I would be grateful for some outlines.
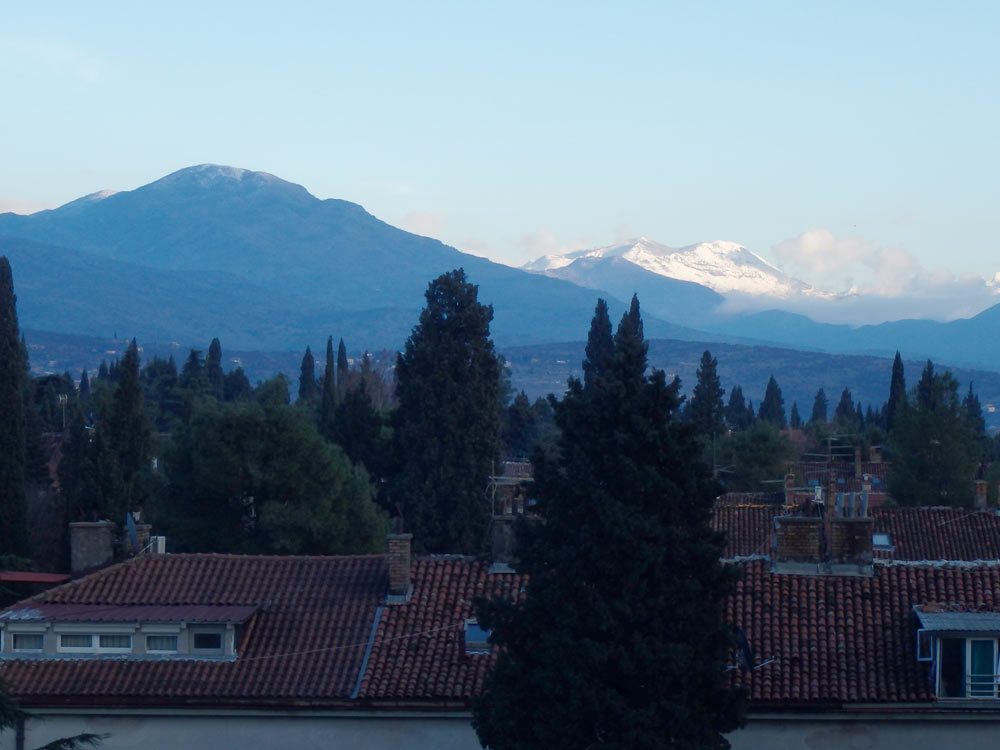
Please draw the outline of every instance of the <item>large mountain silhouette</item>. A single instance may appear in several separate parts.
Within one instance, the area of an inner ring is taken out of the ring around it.
[[[346,201],[317,199],[302,187],[269,174],[215,165],[188,167],[133,191],[92,194],[56,209],[30,215],[0,214],[0,253],[11,257],[23,326],[87,335],[135,335],[149,339],[203,342],[218,334],[229,345],[245,348],[294,349],[341,334],[368,348],[400,346],[416,321],[429,280],[446,271],[462,266],[472,282],[480,285],[480,299],[495,306],[494,337],[499,344],[570,340],[584,337],[599,293],[460,252],[438,241],[405,232],[375,218],[358,205]],[[647,315],[647,335],[689,339],[705,336]],[[613,315],[625,310],[623,301],[607,294]]]

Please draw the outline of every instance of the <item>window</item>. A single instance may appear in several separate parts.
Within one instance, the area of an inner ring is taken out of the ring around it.
[[[12,647],[14,651],[42,651],[43,647],[43,635],[40,633],[12,633]]]
[[[178,649],[178,635],[146,635],[146,652],[176,652]]]
[[[65,633],[59,635],[59,646],[60,650],[93,649],[93,636],[90,634],[69,634]]]
[[[894,551],[894,546],[892,545],[890,533],[874,533],[872,536],[872,540],[873,550],[890,551]]]
[[[193,638],[193,645],[195,650],[221,650],[222,646],[222,634],[217,632],[195,632]]]
[[[998,681],[997,644],[996,638],[977,638],[941,637],[939,643],[938,696],[944,698],[996,698]]]
[[[102,649],[125,650],[131,651],[132,647],[132,639],[131,635],[125,634],[113,634],[105,635],[103,634],[99,636],[99,647]]]

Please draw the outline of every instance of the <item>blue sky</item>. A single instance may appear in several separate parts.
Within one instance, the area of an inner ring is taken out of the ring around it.
[[[740,242],[797,276],[838,291],[851,285],[888,294],[970,293],[1000,270],[996,223],[1000,60],[995,42],[1000,6],[994,3],[620,3],[226,3],[118,4],[24,3],[5,8],[0,43],[0,209],[25,211],[57,205],[98,189],[132,189],[187,165],[214,162],[267,171],[305,186],[315,195],[353,200],[388,222],[513,265],[563,249],[603,245],[640,234],[674,247],[716,238]]]

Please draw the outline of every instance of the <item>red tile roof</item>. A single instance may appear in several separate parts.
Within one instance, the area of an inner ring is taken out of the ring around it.
[[[472,602],[475,597],[496,595],[517,598],[525,581],[524,577],[509,573],[488,574],[489,562],[464,559],[431,559],[415,560],[413,594],[408,604],[386,607],[382,616],[359,696],[363,699],[402,701],[423,700],[465,701],[478,692],[492,659],[490,654],[466,654],[464,646],[463,622],[475,615]]]
[[[219,605],[258,608],[241,633],[236,662],[182,659],[33,659],[0,661],[0,674],[11,683],[15,696],[27,706],[72,700],[106,705],[157,704],[337,706],[348,701],[358,675],[377,606],[384,601],[388,574],[384,555],[341,557],[277,557],[222,555],[165,555],[135,558],[26,600],[28,604],[146,605],[171,606]]]
[[[749,686],[751,706],[891,702],[933,701],[928,665],[915,660],[917,626],[912,605],[946,601],[989,611],[1000,611],[1000,567],[876,565],[874,577],[775,575],[770,572],[768,561],[757,560],[740,564],[745,573],[726,609],[727,619],[744,629],[758,661],[776,660],[746,675],[734,671],[733,678]]]
[[[258,606],[218,605],[118,605],[23,602],[12,606],[0,613],[0,621],[47,621],[92,623],[101,622],[136,623],[177,623],[186,622],[242,624],[256,612]]]

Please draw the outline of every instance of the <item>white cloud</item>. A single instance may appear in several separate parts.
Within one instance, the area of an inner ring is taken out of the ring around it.
[[[443,214],[426,211],[414,211],[403,215],[400,220],[400,226],[410,232],[421,235],[435,238],[439,237],[442,229],[446,223],[446,219]]]
[[[816,228],[807,231],[792,239],[785,240],[773,248],[774,255],[782,263],[807,272],[822,274],[828,274],[840,271],[870,256],[873,250],[871,243],[859,237],[836,238],[828,229]]]
[[[0,36],[0,65],[7,67],[16,67],[21,69],[38,70],[42,69],[80,79],[88,83],[98,82],[110,69],[110,65],[104,60],[61,43],[43,39]]]
[[[48,204],[16,198],[0,197],[0,213],[11,212],[19,214],[29,214],[46,209],[53,208],[54,204]]]

